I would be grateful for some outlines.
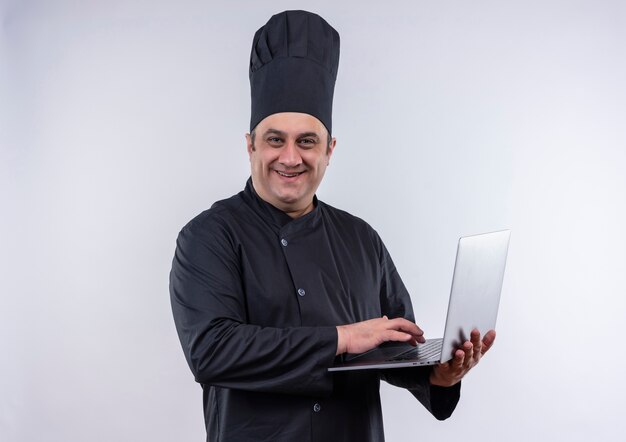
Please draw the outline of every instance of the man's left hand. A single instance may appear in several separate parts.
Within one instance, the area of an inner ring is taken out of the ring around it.
[[[479,362],[481,358],[491,347],[495,341],[496,333],[494,329],[487,332],[482,340],[479,330],[475,329],[471,333],[469,342],[467,341],[455,351],[453,359],[449,361],[434,367],[430,377],[430,383],[434,385],[448,387],[455,385]]]

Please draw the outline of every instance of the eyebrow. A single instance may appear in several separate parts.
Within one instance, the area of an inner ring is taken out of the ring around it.
[[[283,131],[276,129],[270,128],[264,132],[264,137],[268,137],[266,136],[273,134],[277,135],[281,137],[286,137],[287,133]],[[314,137],[319,140],[319,135],[315,132],[306,132],[298,134],[296,138],[313,137]]]
[[[315,137],[313,138],[319,139],[319,137],[317,133],[313,132],[306,132],[299,134],[300,135],[296,138]]]

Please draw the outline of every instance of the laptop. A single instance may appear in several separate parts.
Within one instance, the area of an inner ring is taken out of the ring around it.
[[[451,359],[456,349],[470,337],[470,332],[477,327],[482,336],[488,331],[495,328],[511,230],[493,232],[463,237],[459,239],[443,339],[429,339],[415,347],[403,342],[389,342],[365,353],[344,355],[341,362],[328,369],[332,372],[337,371],[410,367],[443,363]]]

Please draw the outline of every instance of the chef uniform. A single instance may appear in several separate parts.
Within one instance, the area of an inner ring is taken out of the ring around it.
[[[187,224],[179,234],[170,279],[171,301],[177,330],[189,365],[203,392],[207,441],[383,441],[384,437],[379,391],[380,379],[409,390],[437,419],[445,419],[452,413],[459,399],[460,383],[447,389],[429,384],[430,367],[329,373],[337,350],[337,326],[385,316],[414,319],[410,297],[379,235],[364,221],[314,198],[314,210],[294,219],[259,197],[250,178],[241,193],[216,203]],[[331,131],[332,99],[339,57],[339,36],[333,28],[320,16],[302,11],[288,11],[274,16],[254,36],[250,67],[252,98],[251,132],[264,117],[279,112],[302,112],[315,116]]]

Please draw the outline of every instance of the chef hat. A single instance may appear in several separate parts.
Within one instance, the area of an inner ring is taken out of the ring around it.
[[[251,89],[251,113],[250,130],[252,131],[260,121],[272,114],[280,112],[297,112],[310,114],[320,120],[330,133],[332,128],[332,104],[339,59],[339,34],[319,15],[304,11],[285,11],[271,17],[268,22],[255,33],[251,52],[249,74]]]

